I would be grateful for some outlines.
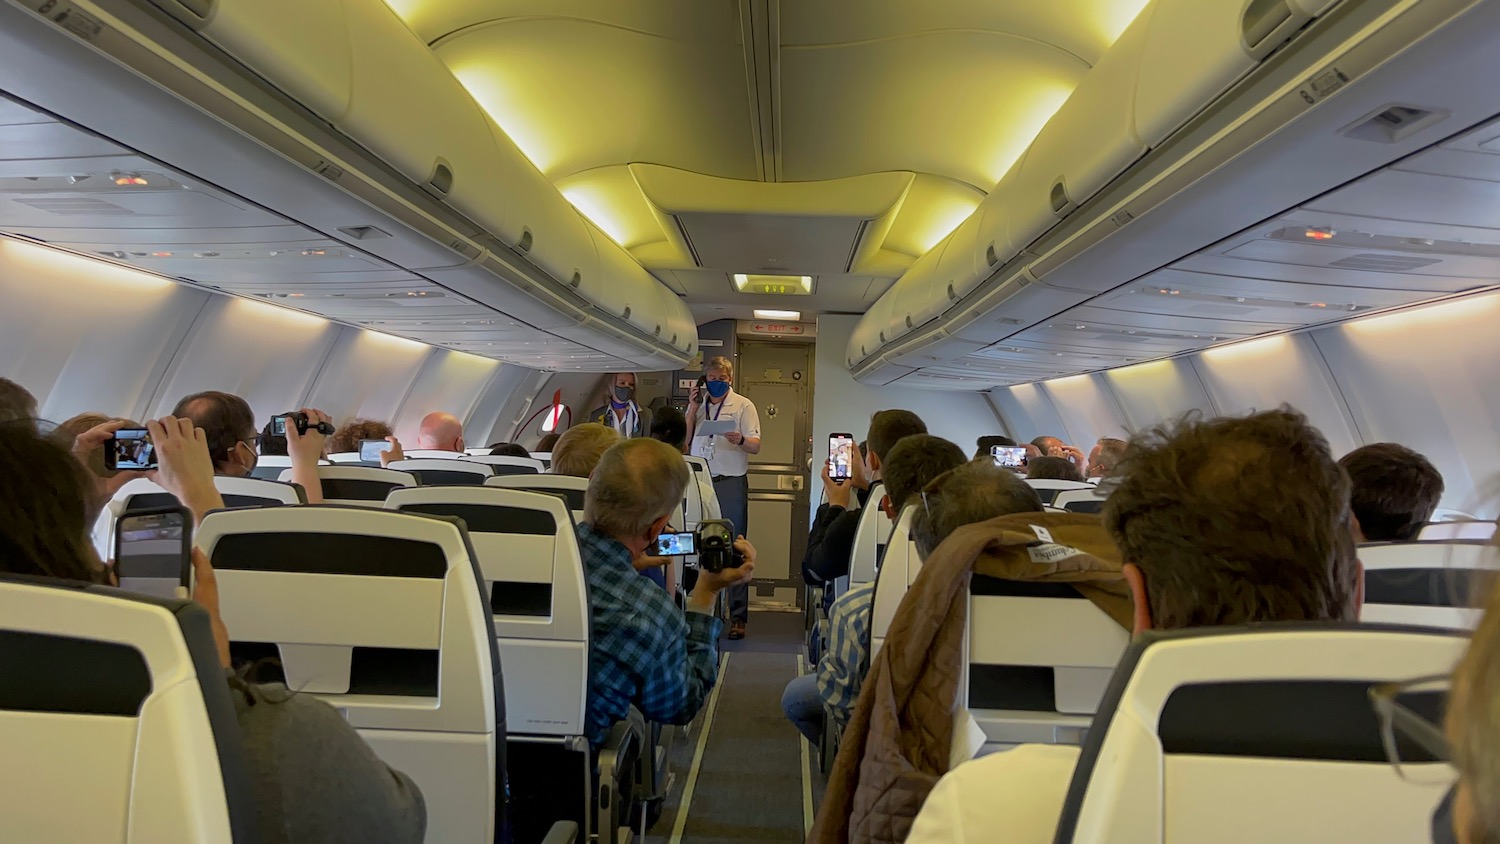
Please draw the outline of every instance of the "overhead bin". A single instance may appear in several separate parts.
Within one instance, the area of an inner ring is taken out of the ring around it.
[[[893,306],[883,330],[886,342],[891,342],[910,333],[933,318],[942,311],[933,308],[934,296],[933,288],[941,283],[938,271],[942,256],[951,240],[951,238],[942,241],[915,262],[910,270],[898,280],[885,295],[893,297]]]
[[[465,293],[526,321],[606,352],[678,366],[686,359],[692,319],[685,305],[619,246],[591,226],[521,152],[446,67],[384,2],[353,3],[333,0],[208,0],[213,9],[201,31],[237,58],[370,151],[411,182],[460,213],[478,228],[464,234],[471,266],[494,272],[530,296],[517,301],[514,292],[484,294],[467,267],[439,273],[464,285]],[[543,293],[534,289],[536,277],[500,251],[510,250],[551,278],[556,287]],[[479,255],[481,244],[488,244],[493,256]],[[538,304],[560,314],[535,313]]]
[[[974,302],[966,302],[992,273],[1022,253],[1196,115],[1337,0],[1152,0],[1094,67],[1002,180],[947,242],[935,273],[944,279],[936,284],[920,276],[925,264],[920,260],[881,298],[894,300],[889,312],[878,301],[857,327],[849,351],[862,380],[878,368],[874,360],[908,360],[906,347],[890,348],[894,338],[931,332],[976,342],[990,342],[1010,324],[1019,330],[1086,300],[1087,294],[1047,287],[1034,277],[1012,276]],[[887,337],[872,348],[870,341],[881,326]],[[925,331],[903,330],[909,316],[914,327]],[[941,315],[941,329],[931,324]]]

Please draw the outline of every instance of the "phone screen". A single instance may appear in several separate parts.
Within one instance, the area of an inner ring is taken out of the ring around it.
[[[654,556],[684,556],[696,554],[695,534],[691,532],[660,533],[653,552]]]
[[[162,597],[174,597],[177,586],[185,586],[190,563],[190,535],[186,510],[179,508],[166,508],[143,513],[123,515],[117,522],[114,569],[122,588]]]
[[[1024,446],[1009,447],[1005,446],[994,446],[991,450],[995,465],[1004,468],[1018,469],[1025,467],[1026,450]]]
[[[106,466],[111,469],[128,470],[138,470],[153,469],[157,467],[157,460],[153,445],[146,428],[122,428],[114,433],[111,439],[106,442]]]
[[[272,418],[272,433],[276,436],[285,436],[287,418],[284,416],[278,416]]]
[[[851,465],[854,458],[855,443],[851,434],[845,433],[834,433],[829,436],[830,477],[836,480],[849,480],[852,472]]]
[[[378,440],[368,439],[361,441],[359,452],[361,461],[368,463],[379,463],[381,460],[381,453],[387,448],[388,444],[385,440]]]

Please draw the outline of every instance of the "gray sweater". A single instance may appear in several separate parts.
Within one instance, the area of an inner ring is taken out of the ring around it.
[[[290,693],[281,685],[249,686],[251,697],[231,687],[253,787],[262,842],[269,844],[421,844],[426,830],[426,807],[420,790],[408,776],[387,766],[334,708],[310,695]]]

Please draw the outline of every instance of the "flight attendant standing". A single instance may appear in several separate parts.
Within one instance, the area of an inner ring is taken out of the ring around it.
[[[589,414],[588,421],[602,424],[613,428],[625,439],[648,436],[652,427],[653,415],[651,409],[641,407],[635,400],[637,385],[636,373],[622,372],[613,375],[605,404]]]
[[[733,365],[727,358],[718,355],[707,362],[704,380],[691,391],[687,425],[688,453],[707,460],[723,518],[732,522],[738,535],[747,535],[748,477],[749,456],[759,452],[761,445],[758,411],[752,402],[732,389]],[[747,582],[726,589],[730,619],[729,639],[741,639],[745,636],[749,599]]]

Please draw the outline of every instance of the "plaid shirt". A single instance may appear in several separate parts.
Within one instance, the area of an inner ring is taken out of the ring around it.
[[[816,668],[816,684],[820,697],[830,708],[835,721],[842,727],[846,725],[859,694],[868,664],[869,631],[873,605],[874,582],[868,582],[851,589],[834,602],[829,612],[829,638],[826,652],[822,656]]]
[[[625,720],[633,703],[650,722],[685,725],[697,714],[717,680],[717,641],[722,623],[717,617],[695,612],[682,613],[664,590],[634,570],[630,550],[612,538],[596,533],[590,525],[579,524],[575,530],[588,585],[591,622],[588,699],[584,733],[595,748],[603,744],[615,723]]]

